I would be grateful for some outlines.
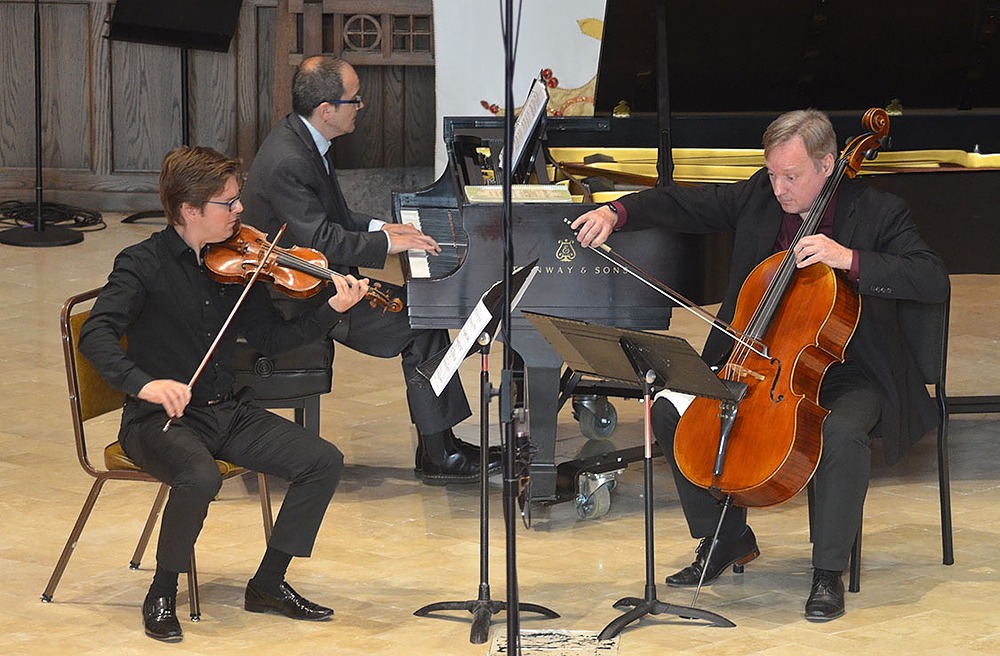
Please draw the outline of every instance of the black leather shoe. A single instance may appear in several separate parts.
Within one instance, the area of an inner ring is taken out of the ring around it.
[[[245,610],[258,613],[275,612],[293,619],[316,621],[329,619],[333,614],[333,610],[314,603],[301,596],[286,582],[282,582],[279,587],[280,593],[275,595],[260,589],[251,578],[247,585],[245,593]]]
[[[756,558],[760,555],[755,536],[748,525],[744,532],[738,539],[730,541],[719,541],[712,555],[712,560],[707,563],[711,538],[704,538],[697,549],[695,562],[666,578],[667,585],[674,587],[690,587],[698,585],[703,571],[705,572],[703,585],[707,585],[715,581],[731,565],[735,572],[742,572],[742,566]]]
[[[488,448],[489,466],[488,470],[490,474],[499,473],[502,469],[503,450],[501,446],[495,445]],[[468,457],[478,462],[480,455],[480,447],[476,445],[455,438],[453,441],[457,450],[462,452]],[[423,449],[419,442],[415,453],[415,463],[414,472],[419,476],[423,473]]]
[[[183,634],[176,615],[176,598],[171,596],[155,597],[147,597],[143,604],[143,617],[145,633],[149,637],[166,642],[177,642],[182,640]]]
[[[845,598],[842,572],[819,569],[814,569],[811,591],[805,606],[805,618],[810,621],[817,622],[829,621],[840,617],[845,614]]]
[[[480,463],[478,454],[473,458],[462,451],[454,451],[447,456],[443,462],[437,463],[430,460],[425,453],[422,458],[421,477],[423,482],[428,485],[440,486],[448,484],[466,484],[477,483],[480,478]]]

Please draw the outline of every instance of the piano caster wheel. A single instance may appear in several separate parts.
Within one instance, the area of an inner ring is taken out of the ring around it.
[[[611,505],[611,492],[615,487],[618,475],[621,470],[597,474],[589,472],[580,473],[578,486],[580,491],[575,498],[574,502],[578,515],[581,519],[596,519],[604,516],[609,512]]]
[[[581,432],[584,437],[591,440],[605,440],[611,437],[617,426],[617,411],[613,405],[605,401],[602,408],[596,412],[581,404],[578,408],[577,414]]]

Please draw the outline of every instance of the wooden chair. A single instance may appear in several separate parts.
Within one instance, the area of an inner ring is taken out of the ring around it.
[[[130,563],[130,569],[137,569],[167,495],[169,487],[140,469],[125,455],[118,441],[111,442],[104,450],[104,468],[96,467],[90,460],[87,445],[86,426],[89,421],[113,411],[121,411],[124,395],[107,384],[77,349],[80,329],[90,310],[76,307],[96,297],[100,290],[95,289],[69,298],[63,305],[60,321],[72,419],[78,460],[84,471],[95,479],[41,598],[42,602],[51,602],[58,584],[105,483],[110,480],[137,481],[157,484],[159,488]],[[266,478],[258,472],[259,489],[265,539],[269,541],[273,525],[271,504]],[[193,621],[200,619],[200,610],[194,552],[192,552],[188,577],[190,614]],[[248,470],[217,459],[217,464],[224,480],[248,474]]]

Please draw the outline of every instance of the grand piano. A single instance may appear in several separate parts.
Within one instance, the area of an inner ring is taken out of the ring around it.
[[[537,259],[541,271],[520,304],[520,309],[627,328],[668,329],[671,305],[659,295],[579,246],[563,222],[642,184],[716,184],[747,177],[763,163],[760,136],[773,117],[792,108],[817,107],[828,112],[842,141],[859,133],[861,116],[868,107],[885,106],[891,111],[891,141],[867,167],[871,184],[906,197],[923,236],[943,256],[951,273],[1000,273],[994,246],[1000,239],[1000,1],[959,0],[918,7],[909,0],[818,2],[763,0],[750,6],[741,1],[608,0],[593,117],[549,117],[543,122],[533,180],[543,182],[569,177],[570,188],[585,191],[583,203],[513,203],[514,260],[517,266]],[[415,222],[445,245],[446,256],[425,261],[418,254],[404,258],[410,325],[420,328],[459,328],[483,292],[502,275],[501,204],[470,203],[464,187],[483,182],[491,144],[502,134],[502,121],[493,117],[455,117],[444,119],[449,168],[429,189],[393,194],[395,220]],[[566,395],[561,359],[521,315],[515,311],[510,345],[525,362],[532,441],[537,448],[531,467],[533,501],[562,500],[573,494],[555,459],[556,414]],[[679,235],[647,231],[614,235],[614,248],[697,303],[717,303],[725,284],[730,245],[727,237]],[[608,464],[594,461],[568,469],[573,472]]]

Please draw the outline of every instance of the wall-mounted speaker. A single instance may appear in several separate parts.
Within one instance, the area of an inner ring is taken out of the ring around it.
[[[223,52],[227,52],[237,24],[242,0],[118,0],[112,14],[109,35],[109,39]]]

